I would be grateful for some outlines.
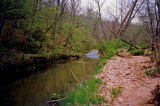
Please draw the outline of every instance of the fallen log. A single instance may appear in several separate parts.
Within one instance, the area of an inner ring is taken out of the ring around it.
[[[119,39],[123,42],[126,43],[131,46],[137,49],[141,49],[140,48],[133,44],[123,39]]]

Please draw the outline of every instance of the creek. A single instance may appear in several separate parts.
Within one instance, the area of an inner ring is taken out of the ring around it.
[[[98,59],[98,50],[93,50],[87,53],[86,53],[84,57],[79,59],[75,61],[72,60],[62,64],[53,64],[45,66],[45,68],[38,72],[28,77],[13,83],[8,87],[0,91],[0,105],[3,106],[45,106],[49,105],[44,101],[46,101],[50,98],[52,93],[55,93],[64,95],[76,86],[78,83],[75,77],[82,82],[87,80],[96,68],[96,64]]]

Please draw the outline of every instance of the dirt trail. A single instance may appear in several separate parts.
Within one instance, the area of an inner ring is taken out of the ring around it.
[[[108,60],[107,63],[104,68],[102,73],[96,76],[101,78],[103,82],[106,82],[106,85],[105,83],[100,86],[99,91],[99,95],[104,97],[109,101],[109,105],[112,106],[154,106],[150,104],[146,104],[148,100],[150,100],[152,96],[151,93],[151,92],[160,81],[160,78],[153,78],[149,77],[144,74],[144,70],[151,68],[155,65],[149,62],[150,61],[149,57],[139,56],[133,56],[129,58],[124,58],[116,56],[113,60]],[[112,101],[111,89],[113,88],[117,88],[117,87],[121,89],[121,91],[122,91],[120,95]]]

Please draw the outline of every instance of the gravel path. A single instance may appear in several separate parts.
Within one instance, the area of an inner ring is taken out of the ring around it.
[[[108,60],[107,63],[103,69],[103,71],[102,73],[95,76],[101,78],[103,82],[106,82],[106,85],[105,83],[100,86],[99,91],[99,95],[103,97],[107,100],[108,100],[110,106],[154,106],[150,104],[146,104],[148,100],[150,100],[152,96],[151,93],[151,92],[160,81],[160,78],[153,78],[149,77],[144,74],[144,70],[154,67],[154,63],[150,63],[150,59],[149,57],[141,56],[133,56],[129,58],[124,58],[116,56],[113,60]],[[114,88],[120,88],[122,92],[121,93],[118,97],[113,100],[113,95],[111,95],[111,89]]]

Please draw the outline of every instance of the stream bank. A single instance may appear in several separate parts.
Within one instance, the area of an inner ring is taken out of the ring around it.
[[[19,80],[39,71],[43,71],[45,69],[45,65],[49,64],[64,63],[71,60],[75,60],[81,58],[81,56],[77,55],[68,55],[58,54],[60,55],[50,56],[49,57],[39,56],[40,57],[31,56],[27,59],[24,60],[26,61],[19,62],[21,61],[15,62],[16,61],[12,62],[13,61],[7,62],[9,61],[5,62],[1,62],[0,65],[0,81],[1,85],[0,86],[8,85],[9,84],[17,80]]]
[[[96,65],[98,57],[98,51],[96,50],[93,51],[89,52],[85,55],[87,56],[74,61],[73,60],[69,60],[66,62],[59,64],[49,64],[44,67],[46,68],[40,69],[43,71],[40,71],[28,77],[18,81],[11,85],[6,89],[1,90],[1,99],[0,104],[6,106],[48,106],[48,103],[46,103],[47,99],[48,101],[52,93],[55,93],[64,95],[68,92],[78,84],[77,80],[75,79],[72,73],[73,72],[80,81],[83,82],[88,79],[93,72],[96,68]]]

